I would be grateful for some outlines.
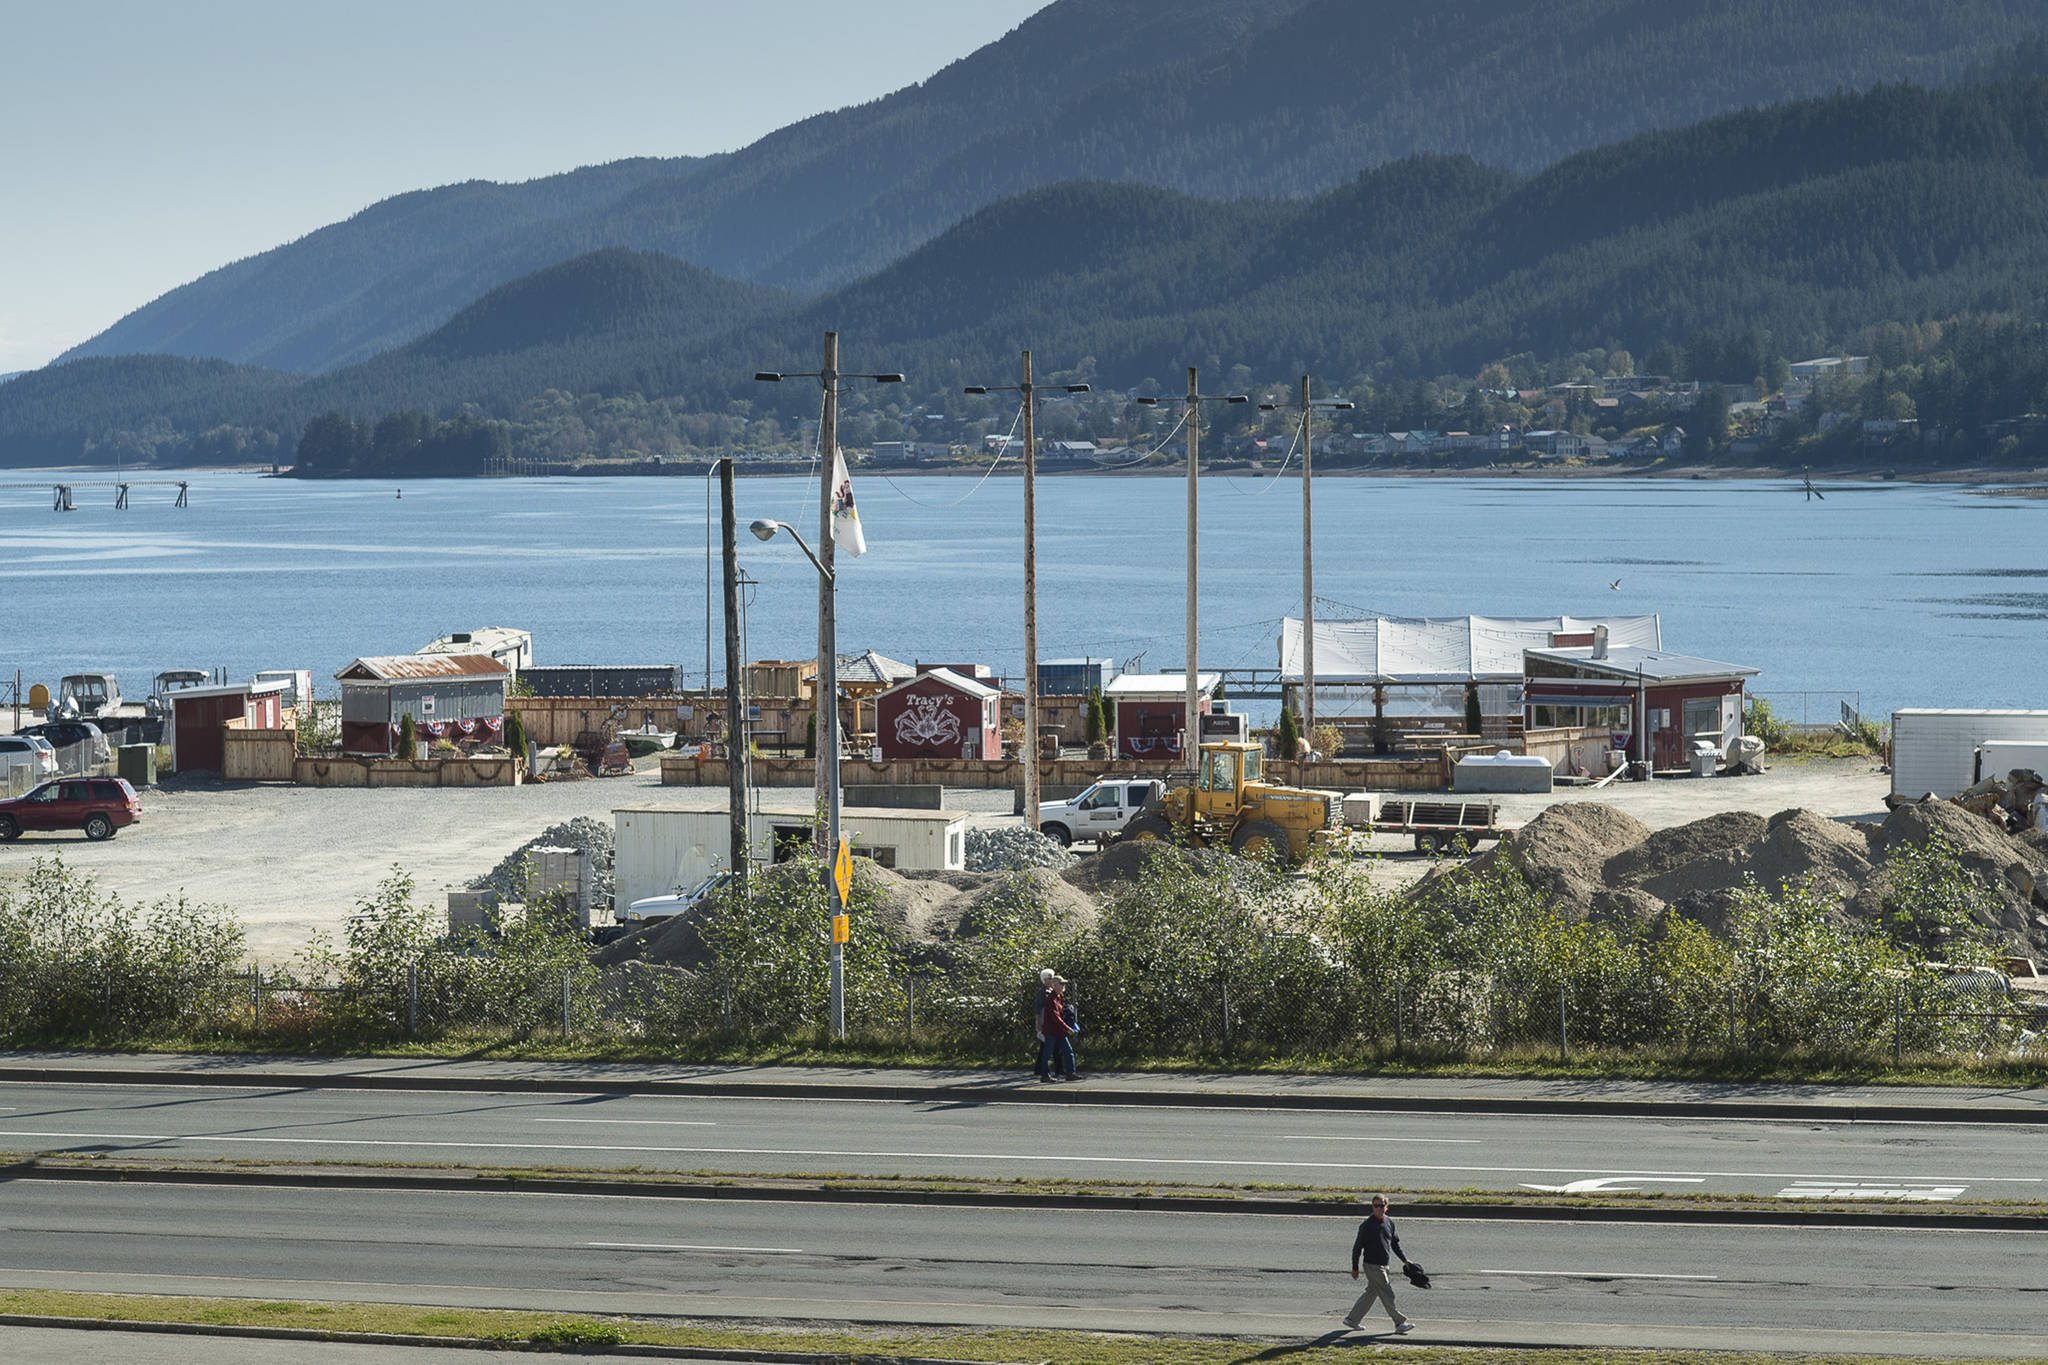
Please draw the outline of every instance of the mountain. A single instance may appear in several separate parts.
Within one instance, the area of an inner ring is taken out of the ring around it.
[[[1676,366],[1689,348],[1698,377],[1747,381],[1764,352],[1790,359],[1828,352],[1871,326],[1985,313],[2048,318],[2048,79],[2027,78],[1934,90],[1895,85],[1728,115],[1577,154],[1526,178],[1461,156],[1419,155],[1387,164],[1313,198],[1213,201],[1154,187],[1098,181],[1059,184],[993,203],[882,271],[809,301],[718,278],[671,260],[611,250],[509,284],[422,342],[332,375],[307,379],[219,364],[139,357],[51,367],[0,389],[0,459],[165,423],[189,433],[227,425],[290,432],[327,407],[367,419],[401,408],[528,421],[545,389],[662,406],[648,421],[687,445],[740,440],[737,410],[790,423],[810,415],[815,396],[753,385],[755,367],[810,368],[821,329],[842,331],[852,364],[907,372],[904,400],[958,407],[960,385],[1010,373],[1019,346],[1031,345],[1045,373],[1075,368],[1106,388],[1173,382],[1181,365],[1266,378],[1312,372],[1339,386],[1464,374],[1521,352],[1547,360],[1616,346]],[[2017,412],[2048,398],[2028,382],[1984,402]]]
[[[57,359],[148,353],[219,357],[267,367],[311,372],[338,367],[402,345],[442,322],[496,285],[610,242],[582,236],[593,215],[653,180],[685,181],[714,162],[711,158],[630,159],[511,185],[474,181],[396,196],[288,244],[220,268],[155,300]]]
[[[1091,179],[1146,184],[1209,197],[1313,196],[1387,161],[1426,151],[1529,172],[1574,152],[1745,106],[1906,79],[1934,86],[1995,65],[2006,51],[2048,27],[2047,0],[1432,0],[1058,0],[994,43],[892,96],[794,123],[735,153],[705,160],[624,162],[512,187],[477,182],[384,202],[349,220],[176,289],[63,357],[150,352],[213,356],[313,373],[342,367],[427,333],[487,289],[543,266],[612,245],[661,252],[731,277],[817,293],[882,269],[989,203],[1064,181]]]

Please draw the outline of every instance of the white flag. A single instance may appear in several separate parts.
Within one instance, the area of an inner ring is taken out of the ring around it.
[[[842,453],[835,447],[833,468],[832,533],[835,546],[855,556],[863,555],[867,549],[861,522],[856,508],[849,474]]]

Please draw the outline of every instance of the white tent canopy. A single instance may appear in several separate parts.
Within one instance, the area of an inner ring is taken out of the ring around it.
[[[1347,684],[1408,685],[1522,682],[1524,650],[1582,643],[1599,626],[1607,627],[1609,648],[1662,649],[1660,617],[1649,614],[1585,618],[1565,616],[1529,617],[1375,618],[1352,620],[1316,620],[1315,671],[1318,686]],[[1303,677],[1302,620],[1285,618],[1279,644],[1281,680],[1299,683]]]

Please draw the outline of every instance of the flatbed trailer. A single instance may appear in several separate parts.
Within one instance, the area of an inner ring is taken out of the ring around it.
[[[1351,820],[1347,808],[1347,825],[1376,834],[1413,834],[1416,850],[1429,854],[1452,847],[1461,840],[1470,847],[1512,831],[1500,823],[1500,806],[1491,802],[1463,801],[1386,800],[1378,803],[1378,815],[1371,819]]]

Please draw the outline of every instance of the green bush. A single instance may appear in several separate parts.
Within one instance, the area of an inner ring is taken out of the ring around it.
[[[167,897],[145,908],[101,891],[95,877],[68,868],[60,858],[37,858],[20,881],[0,884],[0,1038],[13,1043],[144,1040],[207,1033],[233,1014],[248,992],[240,970],[244,949],[243,927],[226,909]]]
[[[1276,738],[1278,757],[1290,760],[1298,757],[1301,743],[1299,725],[1291,710],[1284,707],[1281,711],[1277,727]]]
[[[417,748],[414,719],[409,711],[401,715],[396,753],[398,758],[410,761],[417,759]]]

